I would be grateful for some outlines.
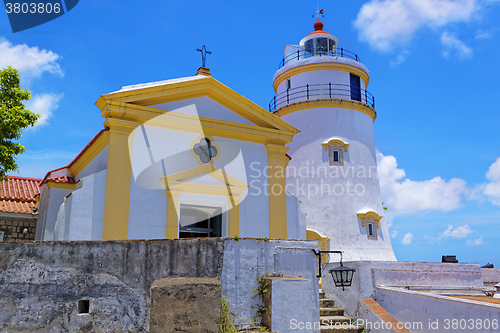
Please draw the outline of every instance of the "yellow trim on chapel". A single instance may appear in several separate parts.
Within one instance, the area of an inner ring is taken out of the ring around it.
[[[103,225],[103,240],[123,240],[128,238],[128,225],[131,175],[131,164],[129,156],[129,150],[128,139],[130,134],[137,126],[133,123],[128,121],[117,119],[106,119],[105,126],[109,128],[109,141],[105,198],[104,218]]]
[[[87,147],[83,153],[68,169],[71,175],[75,176],[79,173],[108,145],[109,137],[109,131],[105,131],[100,134],[98,138]]]
[[[285,122],[278,119],[258,105],[211,77],[204,77],[185,81],[136,89],[126,90],[100,96],[95,105],[100,108],[104,115],[106,108],[111,100],[124,103],[148,106],[182,100],[206,96],[217,102],[243,117],[259,126],[293,132],[298,132],[294,127]]]
[[[321,251],[327,251],[328,249],[328,242],[331,240],[327,237],[322,237],[318,232],[311,230],[307,229],[306,232],[306,239],[309,240],[314,240],[318,241],[318,246]],[[321,259],[322,264],[327,264],[328,256],[328,254],[322,254],[322,261]],[[321,290],[322,286],[322,279],[320,276],[319,281],[319,287]]]
[[[128,219],[130,192],[131,170],[129,144],[133,140],[130,135],[134,129],[143,124],[187,132],[199,133],[201,124],[205,135],[257,143],[266,145],[268,152],[268,164],[273,169],[280,166],[286,167],[289,159],[284,155],[289,148],[285,147],[299,131],[290,125],[211,77],[204,77],[195,79],[149,87],[127,90],[100,96],[95,105],[101,109],[103,117],[107,118],[104,126],[109,127],[108,142],[109,146],[103,234],[103,239],[128,239]],[[239,235],[239,197],[248,186],[217,169],[206,169],[201,164],[200,169],[184,171],[168,177],[167,193],[167,238],[178,238],[178,216],[179,196],[183,192],[223,195],[228,198],[229,210],[228,232],[230,237]],[[150,107],[152,105],[194,98],[206,96],[252,122],[258,126],[196,116]],[[286,178],[282,177],[270,177],[270,189],[278,183],[282,188],[281,194],[269,196],[270,238],[287,238],[286,219]],[[199,184],[182,181],[196,176],[197,172],[206,172],[226,185]],[[152,119],[163,114],[167,115],[166,119]]]
[[[147,122],[147,125],[162,128],[194,133],[199,133],[201,124],[204,134],[219,137],[249,142],[264,144],[270,142],[277,144],[285,144],[292,141],[292,136],[300,131],[292,127],[291,129],[279,129],[267,127],[262,127],[209,118],[196,116],[182,113],[127,103],[113,101],[109,101],[109,103],[102,111],[105,118],[121,118],[125,116],[128,120],[136,122],[138,126]],[[169,119],[152,119],[167,113]],[[266,111],[270,115],[278,119],[278,118]]]
[[[368,219],[372,219],[376,221],[377,227],[378,229],[379,227],[379,223],[381,219],[384,217],[379,215],[375,212],[373,211],[369,211],[365,213],[359,213],[356,215],[360,218],[362,225],[363,229],[365,226],[365,221]]]
[[[307,64],[295,67],[289,70],[285,71],[276,77],[273,83],[274,89],[276,93],[279,85],[284,81],[295,75],[312,71],[325,70],[333,70],[342,71],[354,74],[360,77],[364,80],[365,84],[365,89],[367,89],[369,81],[369,75],[363,70],[355,66],[342,63],[333,62],[329,63],[317,63]]]
[[[63,183],[59,182],[49,181],[46,184],[48,189],[56,188],[57,189],[62,189],[75,190],[75,188],[76,184]]]
[[[289,160],[286,155],[290,147],[278,146],[279,145],[266,144],[266,148],[268,152],[269,179],[269,187],[268,191],[269,195],[269,238],[287,239],[287,225],[286,202],[286,170]]]
[[[280,108],[273,114],[281,118],[285,115],[295,112],[315,108],[340,108],[352,110],[361,112],[366,114],[370,116],[374,122],[376,118],[377,114],[375,110],[371,107],[366,104],[357,101],[340,99],[322,99],[308,100],[286,105],[286,106]]]
[[[167,239],[178,238],[178,230],[179,216],[177,213],[179,209],[179,196],[183,193],[191,193],[220,196],[226,196],[228,201],[228,237],[234,237],[239,235],[239,204],[241,199],[241,195],[248,186],[248,185],[209,164],[205,164],[188,170],[182,171],[160,179],[166,185],[167,203]],[[189,179],[203,174],[207,174],[226,185],[201,184],[199,183],[185,182]]]

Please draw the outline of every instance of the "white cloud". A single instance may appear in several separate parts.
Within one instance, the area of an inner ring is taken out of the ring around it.
[[[359,30],[359,39],[366,41],[373,47],[383,51],[388,51],[392,49],[395,44],[405,43],[411,40],[418,29],[425,27],[441,27],[453,22],[468,21],[479,7],[478,0],[372,0],[362,6],[354,23],[355,27]]]
[[[42,73],[46,72],[63,77],[64,74],[57,62],[60,58],[60,56],[50,51],[44,49],[40,50],[37,46],[31,47],[25,44],[14,45],[4,38],[0,38],[0,68],[12,66],[20,71],[21,77],[29,81],[30,79],[41,77]]]
[[[445,211],[450,211],[460,207],[462,199],[470,194],[471,190],[467,187],[467,183],[461,179],[454,178],[447,181],[440,177],[436,177],[430,180],[416,181],[405,179],[405,170],[397,168],[397,162],[395,156],[385,156],[377,151],[377,158],[379,178],[381,188],[381,192],[384,203],[388,208],[386,215],[389,221],[396,215],[432,210]]]
[[[472,57],[473,53],[472,49],[468,47],[465,43],[457,38],[456,35],[446,31],[441,34],[441,44],[444,46],[443,55],[446,59],[450,59],[453,55],[453,54],[457,54],[460,60],[468,59]]]
[[[401,243],[404,245],[410,245],[412,241],[413,237],[413,235],[409,232],[405,234],[403,238]]]
[[[466,243],[467,246],[478,246],[484,244],[483,237],[484,236],[482,236],[478,238],[473,240],[468,240]]]
[[[391,238],[394,238],[398,235],[399,231],[397,230],[391,230],[391,234],[390,232]]]
[[[397,55],[397,57],[390,62],[390,66],[393,68],[398,66],[403,63],[406,59],[406,56],[407,58],[409,52],[405,50],[406,51],[404,51]]]
[[[450,225],[448,227],[440,236],[441,240],[443,238],[464,238],[468,236],[470,234],[474,232],[474,231],[470,229],[469,225],[465,225],[456,227],[456,228]]]
[[[486,31],[482,30],[478,30],[474,39],[490,39],[492,36],[491,32]]]
[[[488,173],[487,171],[486,176],[489,181],[484,188],[483,192],[494,205],[500,206],[500,157],[490,166]]]
[[[59,106],[58,104],[64,95],[65,94],[42,94],[33,96],[30,100],[25,102],[25,105],[30,111],[42,115],[35,127],[46,124],[48,120],[51,116],[54,110],[56,110]]]

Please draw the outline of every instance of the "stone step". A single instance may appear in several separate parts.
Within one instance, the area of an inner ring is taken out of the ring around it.
[[[324,299],[325,297],[325,292],[319,292],[319,297],[320,299]]]
[[[344,312],[344,309],[342,308],[320,308],[320,316],[343,316]]]
[[[320,324],[322,325],[331,326],[335,326],[338,322],[339,324],[346,323],[351,323],[351,319],[350,317],[342,316],[320,316]]]
[[[320,326],[321,332],[322,333],[360,333],[363,331],[363,327],[351,324],[346,325],[346,324],[343,325],[325,326]]]
[[[323,298],[319,300],[320,302],[320,308],[324,308],[333,307],[335,305],[335,301],[331,299],[325,299]]]

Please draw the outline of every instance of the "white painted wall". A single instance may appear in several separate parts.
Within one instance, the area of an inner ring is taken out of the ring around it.
[[[359,312],[359,300],[372,297],[378,301],[378,287],[383,286],[393,287],[400,286],[418,286],[449,287],[457,287],[483,288],[483,281],[479,264],[407,262],[364,261],[348,262],[344,261],[344,266],[356,269],[351,286],[344,291],[334,286],[332,277],[327,271],[340,265],[338,262],[330,262],[323,271],[322,287],[327,297],[335,298],[339,305],[344,308],[347,315],[354,316]]]
[[[318,328],[320,324],[318,320],[319,312],[318,314],[317,298],[310,294],[311,281],[307,279],[293,278],[276,278],[270,279],[268,290],[270,290],[271,304],[270,312],[271,314],[271,331],[279,333],[290,333],[299,331],[302,333],[309,333],[318,332]],[[316,330],[313,328],[316,322]]]
[[[251,125],[255,125],[255,124],[215,101],[205,95],[201,97],[155,105],[151,106],[152,107],[164,110],[173,111],[184,113],[185,112],[181,108],[194,104],[200,117],[204,117]]]
[[[65,189],[52,188],[50,189],[47,188],[43,191],[47,191],[47,202],[45,210],[42,215],[41,213],[39,216],[44,218],[41,225],[43,229],[40,240],[49,241],[54,239],[54,233],[55,225],[60,206],[63,202],[66,196],[71,193],[71,190]],[[37,229],[40,225],[40,222],[37,222]]]
[[[350,73],[342,71],[322,70],[294,74],[290,79],[291,88],[288,92],[288,99],[287,96],[287,79],[280,83],[277,89],[277,108],[283,107],[289,104],[308,100],[321,99],[336,98],[340,99],[351,100],[350,79]],[[361,89],[361,101],[366,104],[366,97],[364,93],[365,83],[363,79],[360,79]],[[309,84],[309,97],[308,99],[305,86]],[[329,89],[329,83],[331,83],[331,96]]]
[[[357,215],[359,212],[374,211],[383,216],[383,212],[376,160],[372,119],[368,115],[358,111],[335,108],[316,108],[294,112],[281,118],[300,130],[290,145],[289,155],[293,157],[288,166],[287,181],[287,190],[301,201],[301,209],[306,215],[307,227],[316,230],[330,238],[330,246],[332,250],[344,250],[344,260],[395,260],[388,229],[388,225],[384,218],[380,221],[377,240],[369,240],[366,231]],[[349,144],[348,151],[344,155],[344,167],[330,166],[327,154],[321,144],[335,137]]]
[[[319,321],[319,308],[318,281],[316,277],[317,269],[317,261],[316,257],[311,249],[317,249],[316,242],[310,241],[264,240],[256,242],[252,239],[242,239],[238,241],[229,239],[225,245],[221,283],[222,293],[227,299],[232,311],[238,315],[234,319],[236,324],[242,327],[249,327],[256,313],[251,306],[257,304],[262,304],[258,298],[252,299],[255,294],[251,289],[258,285],[256,280],[258,275],[281,273],[283,276],[304,278],[308,280],[307,286],[303,286],[299,297],[314,297],[307,308],[303,308],[302,317],[297,318],[298,321],[310,321],[313,312],[318,314],[314,321]],[[275,332],[285,332],[289,327],[277,327]]]
[[[348,58],[338,57],[324,56],[318,57],[320,56],[317,56],[288,63],[277,71],[276,72],[273,77],[273,82],[278,76],[287,71],[296,67],[303,66],[308,64],[321,63],[338,63],[350,65],[358,68],[369,74],[368,68],[360,62]]]
[[[393,288],[382,287],[377,289],[377,302],[383,307],[396,319],[400,322],[406,324],[408,329],[414,333],[454,332],[458,333],[473,332],[498,332],[500,328],[500,305],[496,304],[474,301],[430,294],[421,292],[404,290]]]
[[[85,177],[81,179],[81,187],[73,192],[71,196],[67,198],[66,209],[68,216],[67,220],[69,233],[66,240],[102,240],[105,197],[106,182],[107,168],[98,172]]]
[[[86,167],[75,176],[75,180],[77,181],[90,175],[101,171],[107,168],[108,150],[108,146],[106,146]]]

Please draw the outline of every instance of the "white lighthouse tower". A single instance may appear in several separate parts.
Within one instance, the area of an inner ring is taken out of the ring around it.
[[[283,60],[273,79],[273,84],[277,95],[269,105],[270,111],[301,131],[294,138],[288,154],[292,157],[288,167],[287,180],[287,190],[299,198],[302,211],[306,216],[308,238],[322,240],[324,249],[344,251],[344,260],[377,260],[392,261],[396,260],[391,244],[387,223],[383,218],[383,210],[377,169],[373,127],[376,116],[374,98],[366,89],[369,82],[369,71],[360,61],[357,55],[339,47],[337,38],[323,30],[323,23],[318,20],[314,25],[315,30],[300,41],[300,45],[286,45]]]

